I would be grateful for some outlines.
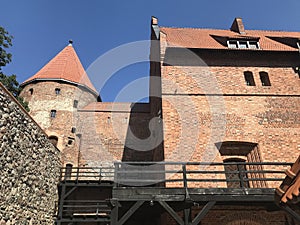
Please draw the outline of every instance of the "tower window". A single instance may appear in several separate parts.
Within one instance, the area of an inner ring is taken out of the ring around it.
[[[50,115],[51,118],[55,118],[56,116],[56,110],[51,110]]]
[[[74,140],[74,138],[70,137],[68,137],[68,139],[67,146],[71,146],[73,144]]]
[[[245,80],[247,86],[255,86],[255,82],[254,80],[253,73],[249,71],[245,71],[247,72],[244,72],[244,76]]]
[[[55,88],[55,91],[56,95],[59,95],[61,91],[61,89],[59,88]]]
[[[29,90],[29,94],[32,95],[33,95],[33,88],[30,88]]]
[[[270,80],[267,72],[259,72],[260,78],[262,85],[263,86],[271,86]]]
[[[77,108],[78,106],[78,100],[74,100],[73,105],[74,108]]]
[[[71,130],[72,133],[75,133],[76,132],[76,128],[74,127],[72,127]]]
[[[55,136],[51,136],[50,135],[49,140],[55,147],[57,147],[58,139],[59,138]]]

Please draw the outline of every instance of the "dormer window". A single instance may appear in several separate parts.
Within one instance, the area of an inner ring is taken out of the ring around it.
[[[256,40],[228,40],[227,43],[228,48],[247,49],[259,49],[259,42]]]

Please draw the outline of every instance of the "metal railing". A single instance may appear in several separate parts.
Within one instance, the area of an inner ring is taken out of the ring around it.
[[[274,188],[282,182],[285,176],[285,170],[290,167],[293,163],[265,162],[229,162],[219,163],[197,162],[116,162],[110,167],[78,167],[69,169],[65,168],[61,168],[61,181],[95,181],[100,182],[104,180],[114,182],[115,186],[145,186],[149,187],[154,186],[174,187],[191,188],[195,187],[200,188]]]
[[[105,217],[109,217],[111,210],[110,202],[108,201],[102,200],[65,200],[62,209],[62,215],[64,215],[64,217],[68,217],[68,216],[72,217],[79,216],[90,216]]]

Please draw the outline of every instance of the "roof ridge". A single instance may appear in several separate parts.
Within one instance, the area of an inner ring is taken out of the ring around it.
[[[160,26],[160,28],[175,29],[186,29],[203,30],[209,30],[226,31],[235,32],[230,30],[230,29],[213,28],[209,28],[193,27],[170,27]],[[272,32],[283,32],[296,33],[300,33],[300,31],[296,31],[280,30],[269,30],[261,29],[263,30],[255,29],[245,29],[246,34],[248,30],[249,31],[255,31]]]

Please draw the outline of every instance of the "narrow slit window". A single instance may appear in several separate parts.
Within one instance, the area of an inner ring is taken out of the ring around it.
[[[71,133],[76,133],[76,128],[74,127],[71,128]]]
[[[73,105],[74,108],[77,108],[78,106],[78,100],[74,100]]]
[[[247,86],[255,86],[255,82],[254,80],[253,73],[249,71],[245,71],[247,72],[244,72],[244,76],[245,80]]]
[[[55,118],[56,116],[56,110],[51,110],[50,115],[51,118]]]
[[[33,95],[33,88],[30,88],[29,90],[29,94],[32,95]]]
[[[266,72],[260,72],[259,75],[260,75],[260,79],[262,84],[262,86],[271,86],[271,85],[268,73]]]

